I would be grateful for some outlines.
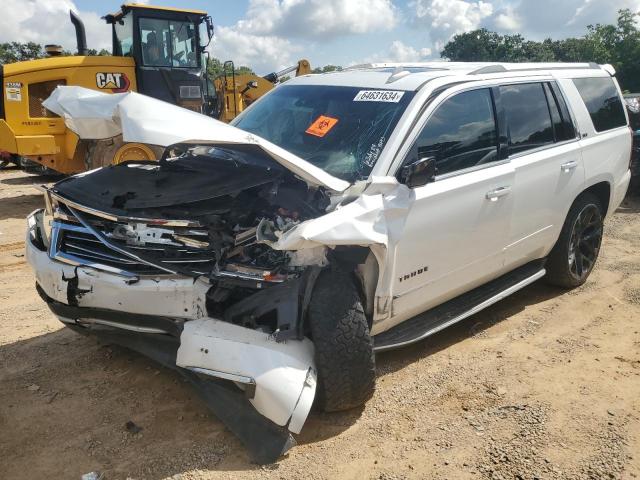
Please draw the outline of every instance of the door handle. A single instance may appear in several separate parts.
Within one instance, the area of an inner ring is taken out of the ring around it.
[[[490,200],[491,201],[496,201],[501,197],[508,195],[511,191],[511,187],[509,186],[503,186],[490,191],[486,193],[486,199]]]
[[[578,164],[578,162],[576,161],[570,161],[561,165],[561,170],[566,173],[567,173],[576,168],[577,168]]]

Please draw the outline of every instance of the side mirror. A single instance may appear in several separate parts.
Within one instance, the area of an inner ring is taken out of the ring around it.
[[[206,46],[208,46],[212,39],[214,35],[214,29],[213,22],[211,16],[207,16],[206,18],[205,16],[205,20],[207,31],[208,41]]]
[[[437,171],[435,157],[424,157],[419,159],[415,162],[402,167],[399,180],[410,188],[426,185],[426,184],[434,181]]]

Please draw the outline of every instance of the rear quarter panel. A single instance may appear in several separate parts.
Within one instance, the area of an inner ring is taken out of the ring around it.
[[[602,132],[596,131],[586,106],[572,80],[562,78],[559,82],[569,102],[579,130],[585,176],[585,189],[602,182],[608,182],[610,189],[609,208],[607,214],[612,213],[619,205],[625,195],[629,180],[629,163],[632,145],[632,136],[628,126],[621,127]],[[614,80],[619,92],[618,83]]]

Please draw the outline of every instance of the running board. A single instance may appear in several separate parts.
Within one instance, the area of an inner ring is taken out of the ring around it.
[[[374,352],[381,352],[397,348],[417,342],[444,329],[490,306],[532,283],[545,275],[544,261],[538,260],[527,264],[486,284],[481,286],[401,323],[379,334],[374,337]]]

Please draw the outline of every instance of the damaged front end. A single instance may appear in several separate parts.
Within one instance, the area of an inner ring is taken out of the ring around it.
[[[194,385],[223,423],[240,438],[257,462],[272,462],[294,444],[292,434],[301,430],[318,390],[319,404],[327,401],[327,386],[333,386],[334,402],[327,411],[362,405],[372,393],[375,380],[372,337],[387,327],[393,312],[394,256],[415,194],[393,177],[374,177],[350,183],[262,137],[215,120],[135,93],[107,95],[76,87],[59,87],[44,104],[65,119],[65,124],[82,139],[102,139],[122,134],[123,140],[167,147],[159,162],[127,162],[66,178],[45,191],[46,208],[29,216],[27,257],[36,275],[38,291],[57,317],[76,332],[96,334],[104,342],[121,344],[174,368]],[[402,107],[377,105],[378,124],[392,129],[387,108],[399,115]],[[347,319],[359,335],[346,335],[335,319]],[[352,109],[353,91],[340,92],[346,113]],[[374,131],[358,120],[351,129]],[[306,132],[298,134],[298,141],[307,142]],[[324,321],[332,332],[319,330]]]
[[[63,180],[45,191],[46,208],[29,216],[27,257],[36,274],[38,291],[61,321],[79,332],[90,333],[143,352],[186,374],[195,386],[204,386],[203,379],[223,381],[269,421],[265,431],[281,439],[271,445],[268,455],[256,453],[256,433],[247,432],[246,416],[215,411],[261,461],[272,461],[293,443],[288,432],[299,433],[312,406],[316,385],[314,350],[304,318],[316,277],[329,262],[326,246],[291,252],[273,249],[269,244],[305,220],[322,215],[331,201],[323,188],[312,188],[252,146],[220,147],[180,145],[168,149],[174,156],[153,163],[129,162]]]

